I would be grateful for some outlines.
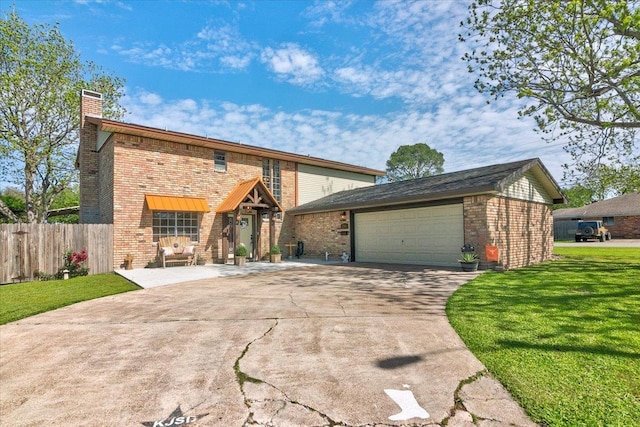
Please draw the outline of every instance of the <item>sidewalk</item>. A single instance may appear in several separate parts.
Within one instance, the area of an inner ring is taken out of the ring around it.
[[[116,273],[145,289],[172,284],[212,278],[246,275],[255,273],[266,272],[313,266],[318,265],[338,264],[341,262],[335,261],[325,261],[318,259],[296,259],[294,260],[284,260],[280,263],[258,262],[248,262],[241,267],[230,264],[209,264],[202,266],[177,266],[165,268],[143,268],[130,270],[120,269],[114,271]]]

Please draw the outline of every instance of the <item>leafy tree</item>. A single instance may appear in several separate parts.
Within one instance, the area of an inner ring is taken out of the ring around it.
[[[605,165],[600,165],[596,170],[581,183],[569,188],[563,190],[570,202],[566,205],[555,205],[554,208],[579,207],[586,205],[592,202],[629,193],[640,188],[640,167],[628,165],[624,165],[620,167],[612,167]]]
[[[101,68],[90,62],[82,62],[71,43],[63,38],[57,25],[37,24],[33,26],[27,25],[15,11],[10,11],[5,18],[0,18],[0,179],[23,187],[28,222],[43,222],[53,199],[76,179],[77,174],[73,167],[77,144],[79,121],[79,96],[82,88],[88,88],[104,93],[104,117],[121,118],[125,111],[117,103],[123,92],[123,80],[105,73]]]
[[[601,200],[610,197],[625,194],[631,192],[635,189],[640,189],[640,167],[636,167],[625,165],[618,167],[612,167],[605,165],[601,165],[593,175],[584,184],[594,191],[594,199]]]
[[[399,181],[435,175],[443,172],[444,157],[443,154],[423,143],[418,143],[413,145],[404,145],[399,147],[395,152],[391,154],[389,159],[386,163],[387,179],[391,182]]]
[[[51,204],[51,209],[54,210],[79,206],[79,186],[74,184],[66,188],[57,195],[53,200]],[[68,224],[79,223],[79,214],[75,213],[68,214],[53,216],[48,216],[48,222],[53,223],[66,223]]]
[[[623,166],[617,169],[609,168],[606,169],[608,176],[611,177],[612,184],[611,186],[613,191],[618,195],[627,194],[632,192],[635,190],[640,192],[640,168],[636,163],[636,166]]]
[[[594,200],[594,191],[582,185],[576,185],[576,186],[569,188],[563,190],[569,201],[567,204],[558,205],[554,205],[554,209],[563,208],[568,208],[579,207],[584,206],[590,203]]]
[[[19,190],[12,188],[5,188],[0,194],[0,223],[17,223],[25,220],[26,214],[26,207],[23,196]]]
[[[610,163],[633,154],[637,148],[636,129],[640,128],[640,6],[637,1],[611,0],[478,0],[470,4],[468,18],[461,24],[465,31],[459,39],[473,42],[477,48],[464,56],[470,71],[478,75],[475,85],[478,90],[497,99],[509,92],[514,93],[526,103],[518,114],[533,116],[541,130],[553,138],[568,137],[570,141],[565,147],[575,161],[589,167],[588,175],[602,162]]]

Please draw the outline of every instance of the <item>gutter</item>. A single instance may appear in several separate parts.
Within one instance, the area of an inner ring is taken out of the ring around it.
[[[495,195],[500,193],[492,186],[488,186],[467,190],[469,191],[451,191],[435,193],[419,196],[409,198],[400,196],[384,199],[373,200],[365,202],[357,203],[342,202],[315,208],[294,207],[288,210],[287,213],[295,215],[299,215],[313,213],[321,213],[342,210],[346,210],[355,211],[365,209],[378,208],[392,206],[399,206],[424,202],[429,202],[488,194]]]

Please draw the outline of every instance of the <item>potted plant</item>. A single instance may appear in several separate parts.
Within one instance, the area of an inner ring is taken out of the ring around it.
[[[235,260],[235,265],[241,266],[245,265],[246,262],[247,250],[246,246],[243,244],[241,244],[236,247],[234,262]]]
[[[479,259],[478,255],[474,252],[462,252],[461,257],[458,261],[460,262],[463,271],[475,271],[478,269]]]
[[[281,261],[281,252],[279,246],[280,245],[275,244],[271,247],[270,254],[270,262],[273,263],[280,263]]]
[[[196,265],[205,265],[205,259],[202,255],[198,254],[196,258]]]

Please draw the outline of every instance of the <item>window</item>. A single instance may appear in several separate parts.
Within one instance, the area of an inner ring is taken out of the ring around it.
[[[223,172],[226,171],[227,167],[226,160],[226,153],[222,151],[217,151],[217,149],[214,153],[214,170]]]
[[[603,224],[606,226],[610,226],[614,225],[614,217],[603,217]]]
[[[274,196],[279,203],[281,202],[281,177],[279,160],[273,160],[273,180],[271,190]]]
[[[158,241],[160,237],[171,236],[179,236],[183,235],[190,236],[192,241],[199,241],[199,212],[153,212],[153,241]]]
[[[262,168],[263,169],[262,176],[263,181],[267,187],[271,192],[275,198],[280,204],[281,200],[281,196],[282,192],[281,187],[281,173],[279,160],[263,159]]]
[[[269,189],[271,185],[271,175],[270,160],[268,159],[263,159],[262,164],[262,179],[265,184]]]

